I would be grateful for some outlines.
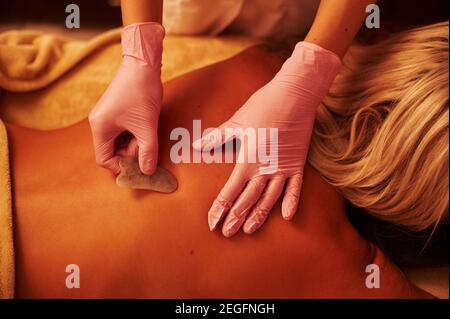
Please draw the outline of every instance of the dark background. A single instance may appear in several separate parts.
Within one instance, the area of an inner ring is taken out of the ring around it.
[[[70,1],[60,0],[0,0],[0,23],[54,23],[64,25],[66,16],[65,8],[68,4],[73,3],[80,6],[82,27],[102,27],[107,28],[120,26],[121,22],[120,7],[117,6],[118,0],[74,0]],[[449,0],[379,0],[382,21],[383,25],[396,30],[433,23],[449,19]]]
[[[102,0],[74,0],[70,1],[60,0],[0,0],[0,23],[52,23],[64,25],[67,14],[64,10],[68,4],[76,4],[80,7],[81,27],[116,27],[121,25],[121,16],[120,7],[111,5],[120,1]]]

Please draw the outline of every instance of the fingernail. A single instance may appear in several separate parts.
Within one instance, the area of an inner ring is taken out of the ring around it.
[[[216,216],[215,216],[210,213],[209,212],[208,218],[208,222],[210,231],[214,231],[216,227],[217,223],[218,220]]]
[[[256,222],[252,221],[254,222],[248,223],[247,222],[244,226],[244,231],[245,233],[250,235],[250,234],[254,233],[257,227],[258,226]]]
[[[235,216],[231,219],[230,219],[226,225],[224,225],[223,232],[222,230],[224,236],[229,237],[230,237],[237,233],[237,232],[244,222],[245,220],[244,218],[240,218]]]
[[[223,213],[225,212],[225,209],[216,199],[213,203],[213,204],[208,213],[208,220],[209,228],[212,232],[216,227]]]
[[[223,233],[226,237],[229,237],[234,232],[235,228],[235,226],[238,220],[236,219],[235,219],[228,221],[228,222],[225,226],[224,224]]]
[[[282,216],[285,220],[289,220],[292,219],[293,213],[294,205],[290,199],[289,202],[287,202],[284,208],[283,210],[282,208]]]
[[[113,174],[118,175],[120,174],[121,168],[119,164],[117,164],[112,167]]]
[[[143,166],[145,173],[149,174],[152,173],[153,167],[153,161],[152,159],[148,159],[144,161],[144,168]]]
[[[236,225],[229,225],[225,226],[222,232],[225,237],[229,237],[233,236],[236,232],[236,231],[234,226]]]

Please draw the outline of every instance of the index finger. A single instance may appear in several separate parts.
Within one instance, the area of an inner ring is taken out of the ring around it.
[[[208,222],[210,230],[212,231],[216,229],[217,225],[220,221],[226,214],[236,199],[242,191],[246,183],[246,171],[242,165],[237,164],[225,185],[222,189],[217,197],[214,201],[208,213]]]

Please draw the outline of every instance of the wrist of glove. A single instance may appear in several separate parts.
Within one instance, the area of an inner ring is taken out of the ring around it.
[[[138,64],[144,66],[160,71],[161,67],[162,53],[163,40],[165,36],[165,30],[161,24],[153,22],[149,22],[147,23],[141,23],[129,25],[122,29],[121,46],[122,44],[122,56],[124,60],[136,62]]]
[[[340,59],[336,54],[313,43],[301,41],[297,44],[290,58],[285,62],[280,70],[275,77],[273,81],[283,82],[287,85],[286,89],[293,94],[296,92],[299,98],[304,98],[310,95],[310,99],[311,104],[317,107],[323,98],[327,93],[336,76],[339,72],[342,64]]]

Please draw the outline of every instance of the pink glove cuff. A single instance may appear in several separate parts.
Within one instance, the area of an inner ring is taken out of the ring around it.
[[[165,36],[165,32],[164,28],[161,24],[154,22],[148,22],[144,23],[140,23],[129,25],[123,28],[121,41],[122,45],[122,57],[129,56],[144,62],[151,67],[161,67],[162,52],[163,46],[163,40]]]
[[[313,43],[301,41],[297,44],[290,58],[284,64],[277,76],[280,77],[287,77],[294,83],[298,83],[302,90],[307,90],[321,100],[328,92],[329,88],[340,71],[342,64],[341,60],[336,54]]]

